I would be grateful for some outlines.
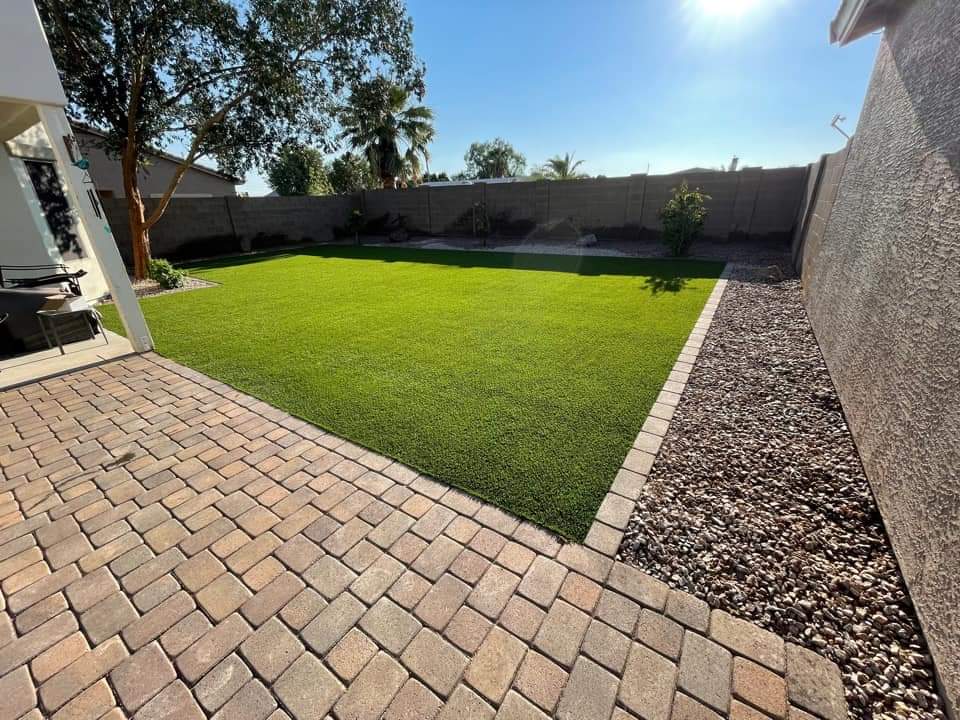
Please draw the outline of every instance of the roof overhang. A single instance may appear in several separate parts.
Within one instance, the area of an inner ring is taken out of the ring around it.
[[[897,11],[901,10],[913,0],[842,0],[836,15],[830,26],[830,42],[845,45],[865,35],[881,29],[885,27]]]

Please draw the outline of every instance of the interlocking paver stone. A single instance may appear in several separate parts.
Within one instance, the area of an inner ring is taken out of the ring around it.
[[[634,643],[631,649],[618,691],[618,700],[629,710],[639,717],[651,720],[667,720],[676,682],[676,665],[641,644]]]
[[[166,720],[175,718],[179,720],[203,720],[205,716],[197,704],[190,691],[181,681],[177,680],[170,684],[145,705],[140,710],[135,716],[136,720]]]
[[[527,649],[526,645],[514,636],[498,627],[494,627],[487,636],[471,660],[464,675],[464,679],[483,696],[494,703],[499,703],[509,688],[514,675],[522,660]]]
[[[467,654],[473,654],[478,649],[492,627],[492,623],[481,615],[468,607],[461,607],[445,629],[444,636]]]
[[[115,593],[101,601],[80,616],[81,624],[93,644],[97,644],[117,633],[139,617],[135,609],[128,598],[123,594]]]
[[[383,720],[419,720],[423,718],[434,718],[442,705],[442,701],[424,685],[414,678],[409,678],[391,702],[383,716]]]
[[[786,645],[787,685],[788,695],[790,703],[829,720],[839,720],[847,715],[841,676],[837,667],[819,655],[805,648],[790,643]]]
[[[572,667],[582,640],[590,622],[590,617],[562,600],[556,600],[550,609],[534,639],[533,646],[565,667]]]
[[[421,628],[421,623],[405,610],[388,598],[381,598],[360,620],[359,625],[370,637],[393,654],[400,654]]]
[[[786,662],[784,644],[783,640],[774,634],[720,610],[713,610],[710,617],[710,638],[738,654],[743,655],[780,673],[784,672]]]
[[[247,665],[235,654],[233,653],[204,675],[194,688],[194,694],[201,705],[209,712],[214,712],[222,706],[246,684],[252,677],[252,673]]]
[[[343,691],[343,686],[331,672],[312,653],[305,653],[285,671],[273,686],[274,691],[296,720],[321,719],[332,707]]]
[[[618,673],[622,671],[631,646],[630,638],[617,630],[595,619],[588,629],[582,645],[582,653],[586,655],[609,670]]]
[[[609,717],[612,711],[617,698],[618,679],[610,673],[584,656],[579,656],[561,696],[556,715],[562,720],[589,720]]]
[[[207,632],[178,656],[176,664],[184,678],[190,682],[194,682],[241,644],[250,633],[250,628],[239,615],[233,614]]]
[[[363,668],[378,652],[378,646],[362,632],[354,628],[348,632],[326,656],[326,662],[343,681],[348,682],[354,679]]]
[[[519,592],[532,601],[545,608],[549,607],[559,591],[567,572],[566,568],[558,562],[542,556],[537,556],[534,560],[519,586]]]
[[[684,634],[678,679],[678,685],[698,700],[724,714],[728,711],[730,700],[730,687],[732,671],[732,656],[726,649],[696,633],[690,632]]]
[[[468,601],[470,605],[491,619],[496,619],[512,596],[520,581],[519,577],[507,570],[497,565],[491,565],[469,595]]]
[[[280,620],[273,618],[265,623],[241,644],[240,649],[243,656],[252,669],[262,678],[272,682],[295,661],[304,650],[303,645]]]
[[[149,700],[164,687],[176,678],[176,673],[172,665],[158,643],[154,642],[142,648],[118,665],[110,674],[110,680],[122,704],[127,711],[134,712]]]
[[[247,682],[218,712],[213,715],[213,720],[266,720],[278,705],[272,693],[258,680],[254,679]]]
[[[786,716],[787,710],[787,698],[786,685],[783,678],[759,665],[741,657],[735,657],[733,665],[733,680],[732,689],[734,696],[745,701],[769,715],[776,718],[782,718]]]
[[[407,647],[401,657],[403,664],[415,675],[441,696],[446,697],[451,693],[467,664],[467,658],[454,647],[428,628],[423,628]]]
[[[845,711],[840,673],[832,663],[718,610],[614,559],[623,522],[643,488],[645,474],[621,467],[584,545],[562,542],[551,533],[165,359],[146,354],[0,393],[0,466],[19,472],[0,488],[0,697],[31,720],[90,712],[107,720],[216,717],[294,720],[497,718],[513,720],[590,717],[624,720],[713,719],[728,702],[730,719],[840,717]],[[677,404],[677,393],[662,392],[626,463],[645,473]],[[669,381],[683,382],[691,366]]]
[[[544,710],[552,713],[559,699],[567,680],[568,674],[565,670],[547,658],[533,650],[529,650],[526,655],[514,681],[514,687],[527,698]]]
[[[683,628],[669,618],[644,608],[640,614],[635,633],[636,639],[658,652],[675,661],[679,660],[683,635]]]
[[[444,574],[426,593],[415,609],[416,616],[425,624],[439,631],[444,628],[470,593],[470,587],[450,574]]]
[[[395,660],[383,652],[377,654],[359,674],[336,704],[334,710],[336,716],[345,720],[377,720],[386,709],[393,697],[401,688],[408,676],[406,670]]]
[[[363,604],[348,594],[344,593],[340,595],[321,611],[312,622],[305,627],[302,633],[303,640],[317,653],[322,655],[329,651],[362,617],[366,609]]]
[[[220,621],[235,611],[251,597],[250,591],[233,574],[225,573],[199,591],[196,596],[197,602],[214,621]]]
[[[36,705],[36,693],[26,666],[22,666],[0,678],[0,708],[9,718],[16,718],[25,714]]]

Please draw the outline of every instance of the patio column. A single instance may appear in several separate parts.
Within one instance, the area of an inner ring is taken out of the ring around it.
[[[102,270],[112,298],[117,307],[128,338],[136,352],[144,352],[153,349],[152,337],[136,298],[124,264],[106,218],[97,216],[90,199],[83,190],[84,171],[73,165],[63,137],[72,137],[72,131],[62,108],[45,105],[37,105],[37,110],[65,182],[68,197],[77,214],[79,229],[88,239],[94,255]]]

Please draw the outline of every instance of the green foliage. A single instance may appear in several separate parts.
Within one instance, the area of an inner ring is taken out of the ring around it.
[[[168,260],[163,259],[153,258],[148,263],[148,274],[150,278],[157,282],[160,287],[164,289],[172,289],[182,286],[186,275],[184,271],[176,269]]]
[[[565,153],[563,157],[558,155],[547,160],[540,170],[539,174],[545,179],[554,180],[561,180],[580,179],[588,177],[588,175],[577,171],[584,161],[580,160],[574,161],[574,154],[569,153]]]
[[[277,156],[269,166],[267,175],[270,186],[281,196],[315,196],[331,194],[332,190],[324,165],[323,155],[316,149],[297,143],[288,143],[282,146]]]
[[[582,540],[716,281],[722,263],[578,256],[477,253],[375,247],[329,246],[269,257],[224,259],[193,267],[190,275],[221,283],[217,289],[147,298],[140,301],[160,353],[338,434],[557,531],[569,539]],[[119,327],[114,306],[103,309],[109,328]]]
[[[467,178],[477,179],[486,178],[515,177],[524,175],[526,166],[526,158],[509,143],[501,138],[497,138],[491,141],[472,143],[464,157],[466,168],[464,174]]]
[[[673,194],[658,214],[663,223],[663,238],[674,256],[686,255],[691,245],[701,234],[708,211],[705,207],[705,201],[712,198],[703,193],[697,188],[690,190],[685,179],[678,188],[673,189]]]
[[[422,105],[410,105],[413,92],[381,76],[355,83],[348,101],[341,111],[340,120],[342,128],[341,138],[348,141],[352,149],[363,153],[368,161],[371,173],[378,178],[383,188],[393,188],[399,185],[416,184],[421,174],[420,160],[429,161],[428,145],[434,139],[433,111]]]
[[[336,112],[343,100],[343,92],[376,72],[390,77],[391,81],[422,93],[424,68],[412,49],[412,22],[400,0],[152,0],[37,0],[36,4],[67,93],[69,114],[106,132],[103,148],[113,155],[124,155],[125,183],[134,183],[150,148],[186,147],[184,169],[201,158],[213,158],[222,171],[238,175],[256,166],[263,168],[291,136],[329,150]],[[146,266],[140,246],[146,247],[145,231],[158,221],[181,176],[175,173],[163,198],[143,223],[133,221],[140,210],[138,192],[128,192],[136,267]]]
[[[428,172],[422,177],[422,182],[433,182],[450,181],[449,175],[445,172],[436,173]]]
[[[345,152],[339,157],[333,160],[328,173],[328,177],[334,193],[341,194],[348,194],[378,187],[379,183],[376,177],[371,173],[369,162],[362,157],[350,152]]]

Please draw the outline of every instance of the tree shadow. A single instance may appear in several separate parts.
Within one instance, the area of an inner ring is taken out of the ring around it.
[[[679,292],[689,280],[696,278],[718,278],[725,263],[701,260],[662,258],[636,258],[632,257],[448,250],[340,245],[327,245],[265,254],[236,256],[185,264],[188,269],[209,270],[261,262],[307,256],[311,257],[365,260],[393,263],[414,263],[474,268],[508,269],[572,273],[588,276],[630,276],[645,277],[645,287],[652,292]]]
[[[664,292],[676,293],[683,289],[687,284],[689,280],[687,277],[677,276],[666,277],[653,275],[655,276],[648,276],[644,282],[644,288],[648,290],[654,295]]]

